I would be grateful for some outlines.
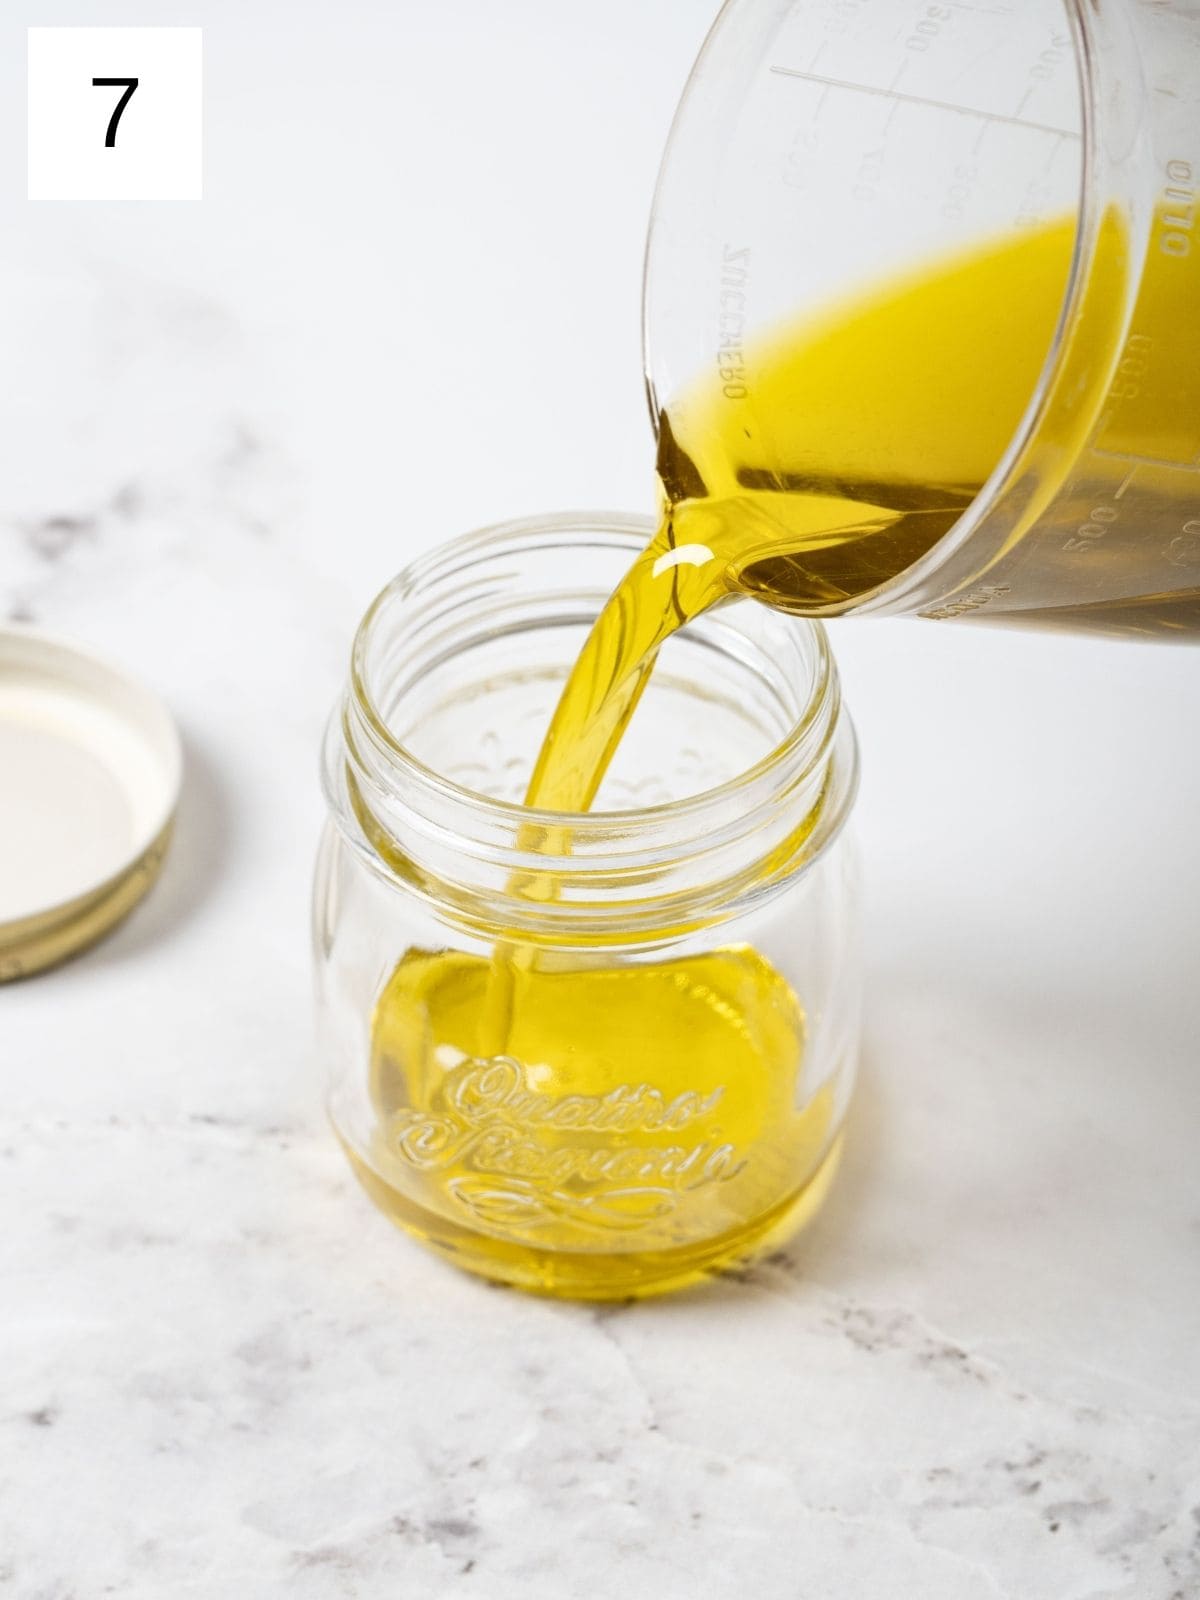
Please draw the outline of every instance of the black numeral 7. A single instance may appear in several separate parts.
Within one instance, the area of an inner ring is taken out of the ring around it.
[[[139,78],[94,77],[91,82],[94,87],[124,87],[124,92],[119,99],[110,117],[104,141],[105,147],[110,148],[115,147],[115,141],[118,124],[124,110],[139,83]]]

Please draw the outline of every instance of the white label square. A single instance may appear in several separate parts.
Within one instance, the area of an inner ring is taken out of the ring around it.
[[[28,29],[28,196],[36,200],[199,200],[202,192],[202,29],[193,27],[32,27]],[[95,85],[95,79],[119,80],[109,85]]]

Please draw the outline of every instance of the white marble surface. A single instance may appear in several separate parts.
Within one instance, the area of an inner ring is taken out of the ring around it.
[[[354,1187],[322,1122],[309,1016],[306,893],[319,815],[314,749],[356,618],[376,586],[418,549],[481,522],[566,504],[648,506],[650,457],[637,360],[638,256],[657,149],[708,6],[691,0],[401,4],[126,0],[119,22],[203,22],[208,83],[207,197],[201,206],[28,206],[21,195],[22,26],[0,23],[0,346],[0,608],[105,647],[168,696],[187,738],[188,776],[178,839],[160,889],[113,939],[62,971],[0,992],[0,1587],[17,1600],[197,1597],[725,1597],[789,1600],[1193,1600],[1200,1591],[1200,1039],[1195,902],[1200,880],[1200,655],[927,624],[843,623],[835,636],[867,760],[860,814],[869,883],[870,997],[863,1082],[840,1186],[811,1235],[767,1265],[683,1299],[598,1312],[485,1289],[393,1234]],[[83,0],[31,1],[23,22],[97,22]]]

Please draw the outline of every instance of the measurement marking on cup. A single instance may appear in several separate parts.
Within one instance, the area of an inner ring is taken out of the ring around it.
[[[888,94],[892,101],[892,105],[884,122],[883,131],[885,135],[889,132],[893,120],[900,110],[902,105],[902,100],[896,93],[897,85],[907,69],[909,62],[906,57],[899,65],[888,87]],[[829,93],[827,88],[823,94],[822,99]]]
[[[1178,471],[1193,472],[1200,471],[1200,460],[1186,461],[1125,450],[1112,450],[1097,446],[1091,446],[1092,453],[1109,458],[1135,462],[1139,465],[1144,465],[1170,468]]]
[[[1116,501],[1119,501],[1125,493],[1138,469],[1138,465],[1136,462],[1130,469],[1121,483],[1113,492],[1112,498]]]
[[[1063,135],[1051,148],[1050,153],[1043,168],[1043,175],[1048,174],[1064,147],[1064,138],[1069,137],[1075,137]]]
[[[831,88],[885,98],[981,119],[986,122],[1016,126],[1060,137],[1079,139],[1080,133],[1034,121],[917,95],[909,94],[881,87],[855,83],[774,64],[769,70],[775,74],[810,81]]]
[[[1118,460],[1132,461],[1140,465],[1170,468],[1174,470],[1195,473],[1200,471],[1200,458],[1190,461],[1184,461],[1125,450],[1110,450],[1093,444],[1089,449],[1092,454]],[[1098,431],[1103,433],[1103,426]]]

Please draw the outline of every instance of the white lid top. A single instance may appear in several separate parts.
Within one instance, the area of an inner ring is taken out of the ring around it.
[[[180,786],[181,758],[178,734],[164,705],[150,692],[89,651],[22,624],[0,629],[0,936],[6,925],[43,914],[98,890],[130,869],[165,829],[174,812]]]

